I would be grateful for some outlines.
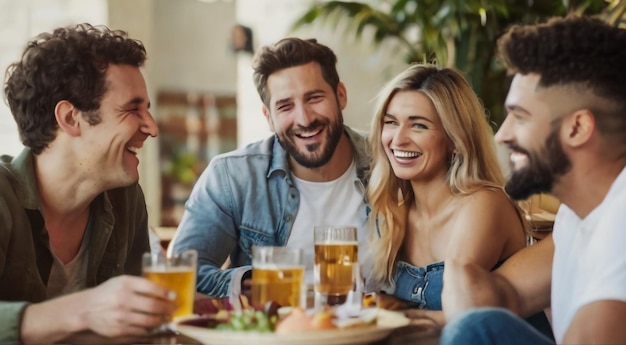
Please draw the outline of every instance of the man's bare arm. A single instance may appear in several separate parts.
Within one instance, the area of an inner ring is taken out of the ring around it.
[[[550,292],[552,265],[554,250],[554,244],[551,235],[532,246],[525,248],[511,257],[496,271],[490,272],[477,265],[454,261],[448,262],[444,273],[443,306],[446,320],[449,321],[458,315],[472,308],[488,306],[498,306],[507,308],[524,318],[550,306]]]

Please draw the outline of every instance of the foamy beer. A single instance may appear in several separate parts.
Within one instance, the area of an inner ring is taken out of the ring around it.
[[[283,306],[306,307],[304,276],[304,272],[303,253],[302,249],[283,247],[265,247],[253,246],[252,250],[253,254],[252,267],[252,306],[262,306],[271,301],[275,302]]]
[[[315,297],[315,302],[316,306],[332,305],[344,303],[347,295],[356,285],[359,276],[357,230],[355,227],[316,226],[314,229],[314,239],[315,253],[314,257]]]
[[[193,314],[193,307],[195,291],[196,272],[197,262],[197,252],[193,249],[180,254],[167,256],[161,253],[156,254],[146,253],[143,257],[143,276],[153,282],[169,289],[176,293],[176,298],[175,303],[177,307],[172,316],[173,319],[184,316],[188,316]]]

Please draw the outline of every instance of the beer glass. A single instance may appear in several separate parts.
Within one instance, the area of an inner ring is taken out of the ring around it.
[[[176,293],[175,303],[177,307],[172,316],[172,319],[188,316],[193,314],[193,308],[195,292],[197,259],[197,252],[194,250],[189,250],[179,254],[166,255],[162,253],[145,253],[143,256],[143,263],[142,268],[143,276],[156,284],[160,285],[169,289]],[[168,330],[167,324],[160,330]]]
[[[345,303],[347,297],[350,291],[356,288],[359,277],[357,229],[353,227],[319,226],[314,226],[314,253],[315,303],[316,307],[341,304]]]
[[[252,264],[252,305],[255,307],[262,307],[268,302],[272,301],[277,303],[282,306],[306,307],[304,276],[304,269],[303,250],[298,248],[278,247],[267,247],[253,246],[252,251],[253,255]]]

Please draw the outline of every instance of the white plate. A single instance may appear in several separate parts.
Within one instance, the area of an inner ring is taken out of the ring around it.
[[[290,334],[282,334],[247,332],[243,332],[220,330],[182,324],[180,322],[175,326],[179,332],[208,345],[247,345],[251,344],[260,345],[350,345],[373,343],[386,337],[396,328],[407,325],[410,321],[401,313],[381,309],[378,312],[376,325],[368,327],[343,329],[324,330]]]

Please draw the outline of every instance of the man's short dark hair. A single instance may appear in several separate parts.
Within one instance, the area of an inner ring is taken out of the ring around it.
[[[256,87],[261,99],[266,106],[269,106],[270,95],[267,89],[267,81],[270,75],[278,71],[283,69],[307,64],[311,62],[316,62],[320,65],[322,73],[324,79],[332,88],[336,92],[340,80],[336,68],[337,58],[333,51],[326,46],[319,43],[314,39],[305,40],[297,38],[285,38],[273,45],[262,47],[253,59],[253,66],[254,72],[253,76]]]

